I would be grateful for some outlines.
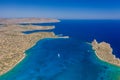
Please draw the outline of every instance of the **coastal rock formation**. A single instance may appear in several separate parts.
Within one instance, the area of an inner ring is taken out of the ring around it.
[[[29,25],[31,26],[27,25],[29,26],[13,25],[9,25],[5,26],[4,24],[4,27],[0,27],[0,75],[4,74],[5,73],[11,69],[25,57],[25,53],[24,55],[25,50],[29,49],[31,47],[39,40],[45,38],[53,38],[58,37],[52,32],[40,32],[29,34],[23,34],[22,31],[35,30],[44,30],[53,29],[54,27],[55,26],[50,26],[44,27],[46,26],[42,27],[44,26],[35,26]]]
[[[92,43],[92,46],[95,51],[96,54],[98,58],[106,62],[110,63],[114,65],[120,66],[120,59],[116,58],[115,55],[112,54],[113,50],[110,45],[109,43],[103,42],[98,43],[95,39]]]

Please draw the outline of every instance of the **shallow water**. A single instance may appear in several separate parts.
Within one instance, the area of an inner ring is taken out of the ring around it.
[[[113,74],[117,74],[114,76],[119,77],[116,75],[119,75],[120,73],[118,68],[114,66],[112,67],[108,64],[101,61],[96,57],[93,50],[92,50],[90,45],[84,42],[82,42],[72,39],[46,39],[39,41],[35,46],[28,50],[26,52],[27,57],[19,64],[12,70],[6,74],[1,77],[0,76],[0,80],[39,80],[118,80],[116,79],[111,79],[113,75]],[[58,52],[60,55],[60,57],[58,57]],[[112,76],[108,76],[111,75],[112,74]],[[116,73],[115,71],[116,69]]]
[[[48,38],[38,41],[35,46],[26,51],[26,58],[13,69],[4,75],[0,77],[0,80],[120,80],[120,68],[116,66],[109,64],[98,59],[92,49],[91,45],[90,45],[86,42],[89,41],[89,42],[95,38],[99,39],[97,40],[99,41],[104,40],[109,42],[116,47],[113,48],[118,49],[119,44],[118,46],[115,41],[114,43],[112,42],[118,39],[118,40],[120,39],[114,36],[108,36],[109,34],[114,35],[119,32],[119,25],[116,25],[120,23],[119,22],[109,21],[104,21],[100,22],[94,21],[93,22],[89,21],[64,21],[60,23],[55,23],[56,27],[57,28],[53,31],[57,34],[61,34],[70,36],[70,38],[68,39],[52,39]],[[110,27],[104,27],[107,26],[110,25]],[[117,26],[115,27],[111,27],[115,25]],[[97,27],[95,26],[100,25]],[[101,30],[100,31],[100,32],[97,31]],[[102,34],[105,33],[105,35]],[[110,31],[105,31],[108,30]],[[111,39],[112,41],[109,40]],[[117,54],[119,53],[114,53]],[[58,55],[59,53],[59,57]]]

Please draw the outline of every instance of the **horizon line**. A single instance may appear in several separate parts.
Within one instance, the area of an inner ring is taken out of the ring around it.
[[[120,19],[114,18],[51,18],[47,17],[49,18],[45,17],[46,18],[42,17],[0,17],[0,19],[13,19],[26,18],[34,18],[47,19],[52,19],[65,20],[120,20]]]

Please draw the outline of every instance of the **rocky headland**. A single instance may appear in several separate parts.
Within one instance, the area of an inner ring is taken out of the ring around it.
[[[95,53],[99,59],[114,65],[119,66],[120,66],[120,59],[115,57],[115,55],[113,55],[113,50],[110,45],[109,43],[103,42],[98,43],[95,39],[92,43],[92,46],[95,51]]]

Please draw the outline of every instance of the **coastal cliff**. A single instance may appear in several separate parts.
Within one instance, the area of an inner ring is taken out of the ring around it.
[[[111,64],[118,66],[120,66],[120,59],[116,58],[115,55],[112,54],[113,50],[110,45],[109,43],[103,42],[98,43],[96,40],[93,40],[92,45],[92,47],[95,51],[96,56],[101,60],[102,60]]]

